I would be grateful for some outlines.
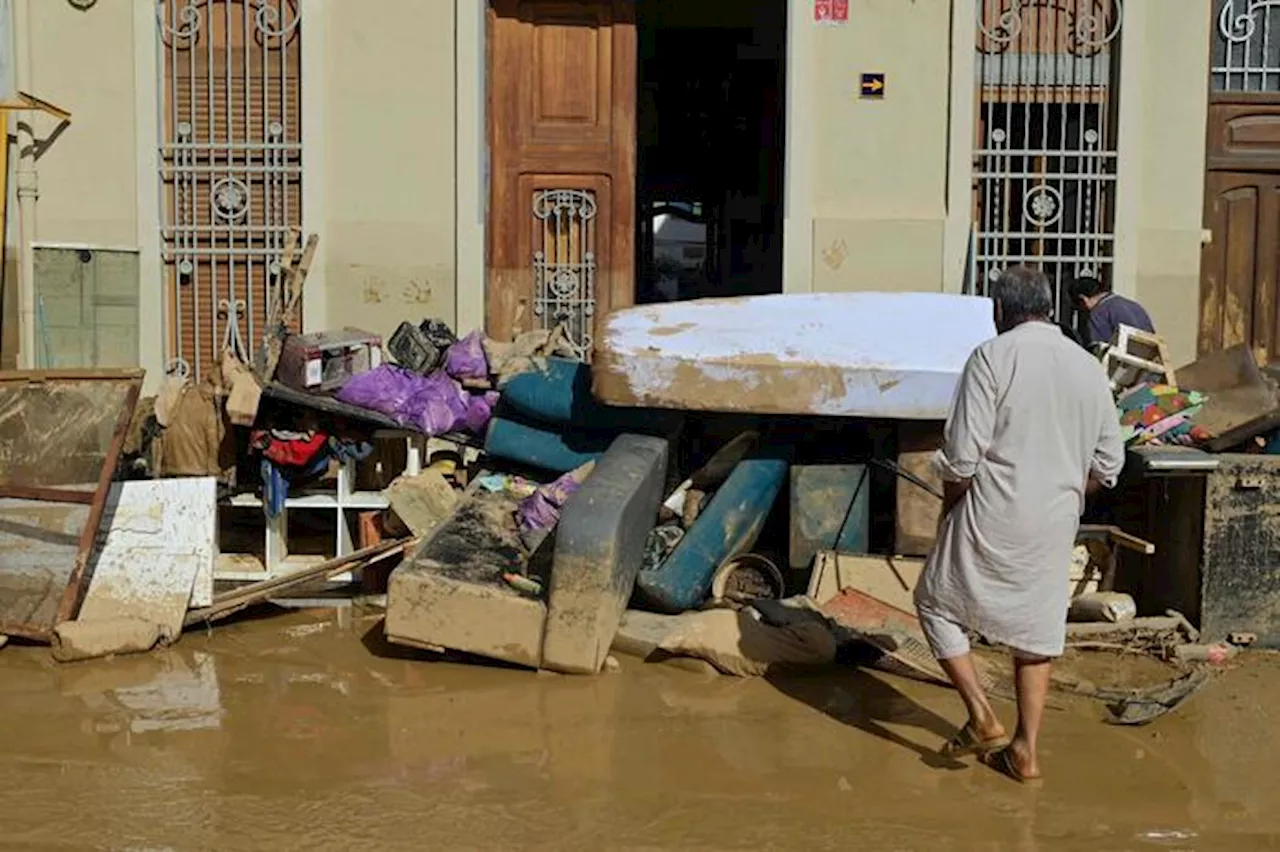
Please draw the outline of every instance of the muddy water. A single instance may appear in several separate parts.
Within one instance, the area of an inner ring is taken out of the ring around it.
[[[372,618],[336,622],[330,614],[292,612],[186,636],[177,648],[143,657],[57,666],[42,648],[8,646],[0,651],[0,847],[22,849],[184,850],[610,848],[652,849],[1101,850],[1280,848],[1280,712],[1280,662],[1252,656],[1172,716],[1140,730],[1109,727],[1083,711],[1051,712],[1043,748],[1049,781],[1041,791],[1024,789],[972,764],[950,765],[932,755],[959,717],[954,697],[940,689],[858,672],[765,681],[717,679],[622,658],[621,672],[585,680],[399,655],[378,641],[381,626]]]

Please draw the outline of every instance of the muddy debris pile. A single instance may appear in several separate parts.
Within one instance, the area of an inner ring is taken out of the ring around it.
[[[317,240],[294,233],[263,339],[248,346],[233,322],[217,362],[176,365],[153,397],[140,400],[140,371],[12,374],[0,384],[0,424],[6,449],[0,483],[0,633],[48,644],[63,662],[149,650],[258,606],[348,606],[355,597],[381,605],[389,642],[433,653],[464,654],[557,673],[591,675],[621,667],[617,655],[743,677],[834,665],[859,665],[946,686],[915,617],[912,595],[940,522],[941,482],[931,463],[955,381],[972,346],[994,332],[984,300],[916,294],[782,297],[637,308],[611,314],[590,365],[566,326],[534,331],[502,344],[475,332],[460,338],[439,318],[403,323],[388,340],[356,328],[297,335],[297,301]],[[1245,624],[1211,631],[1162,584],[1161,562],[1197,545],[1184,537],[1152,536],[1112,505],[1081,525],[1074,558],[1061,575],[1072,587],[1068,650],[1053,682],[1061,700],[1080,695],[1101,703],[1113,723],[1142,724],[1180,705],[1245,646],[1266,643]],[[1013,696],[1005,653],[975,636],[984,682],[995,695]],[[858,344],[835,344],[818,332],[830,325],[863,335]],[[896,317],[935,318],[931,332]],[[795,315],[790,332],[776,319]]]

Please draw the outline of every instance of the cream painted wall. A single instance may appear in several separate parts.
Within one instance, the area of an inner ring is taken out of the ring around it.
[[[40,242],[84,244],[133,248],[138,244],[135,108],[135,72],[134,11],[130,2],[101,2],[83,13],[67,3],[50,0],[27,0],[30,17],[31,92],[73,113],[72,124],[50,144],[38,161],[40,195],[37,204],[37,231]],[[51,118],[24,114],[24,119],[35,121],[37,136],[47,136],[57,125]]]
[[[823,27],[793,19],[793,24],[816,29],[801,37],[811,40],[815,66],[811,91],[791,90],[793,111],[812,120],[813,289],[819,291],[876,290],[941,290],[943,283],[943,261],[946,212],[951,15],[950,0],[851,0],[849,24]],[[887,76],[884,100],[864,100],[859,97],[860,74],[881,71]],[[812,105],[797,104],[794,98],[813,98]]]
[[[440,0],[346,0],[325,4],[324,183],[323,221],[311,224],[325,247],[324,272],[327,325],[352,325],[389,336],[400,322],[439,316],[453,324],[456,313],[455,262],[455,59],[454,4]]]
[[[1210,0],[1130,0],[1126,7],[1123,53],[1117,231],[1116,290],[1133,295],[1147,308],[1158,331],[1165,337],[1177,365],[1194,360],[1198,324],[1210,27]]]
[[[308,178],[307,225],[322,237],[307,321],[310,328],[352,324],[388,335],[401,320],[434,316],[471,323],[482,314],[483,193],[481,23],[469,0],[422,2],[418,0],[303,0],[308,20],[309,86],[304,87]],[[966,195],[965,154],[955,144],[972,134],[963,117],[949,125],[950,100],[965,83],[952,79],[950,38],[969,24],[953,20],[950,0],[852,0],[848,25],[816,28],[808,1],[792,0],[786,290],[935,290],[954,277],[960,218],[955,199]],[[1197,317],[1209,0],[1129,0],[1125,40],[1117,287],[1144,301],[1181,362],[1193,357]],[[137,60],[153,47],[138,41],[151,31],[147,3],[101,2],[85,14],[62,2],[25,0],[31,11],[34,92],[73,111],[74,122],[40,160],[39,240],[135,247],[153,234],[159,210],[141,203],[155,193],[145,128],[154,68]],[[888,89],[882,102],[858,98],[859,74],[884,71]],[[458,294],[456,268],[465,260],[467,292]],[[1158,14],[1156,3],[1176,4],[1188,14]],[[467,218],[468,238],[459,242],[459,208]],[[93,56],[93,63],[66,61],[68,56]]]

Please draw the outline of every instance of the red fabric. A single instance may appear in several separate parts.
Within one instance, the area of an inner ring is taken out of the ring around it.
[[[270,461],[279,466],[291,466],[296,467],[304,465],[311,461],[322,448],[328,440],[327,436],[321,433],[316,433],[312,438],[305,440],[281,440],[272,438],[269,444],[263,451],[263,455]]]

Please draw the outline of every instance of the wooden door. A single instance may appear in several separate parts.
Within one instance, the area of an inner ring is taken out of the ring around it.
[[[1203,354],[1242,343],[1250,345],[1261,365],[1280,355],[1280,303],[1277,299],[1280,252],[1280,104],[1243,100],[1211,102],[1209,117],[1204,225],[1211,233],[1211,240],[1202,253],[1199,352]]]
[[[635,166],[637,57],[634,3],[626,0],[493,0],[489,13],[488,79],[489,101],[490,195],[486,322],[489,335],[506,340],[523,331],[565,323],[581,357],[589,358],[598,325],[610,311],[634,301]]]

